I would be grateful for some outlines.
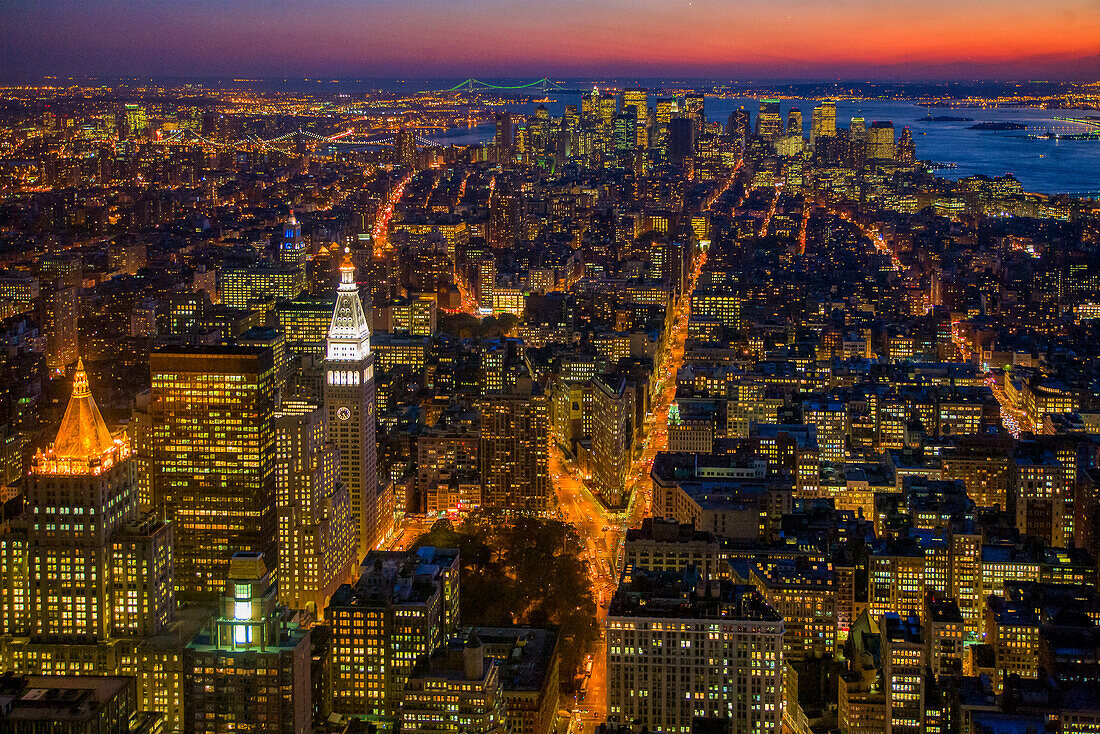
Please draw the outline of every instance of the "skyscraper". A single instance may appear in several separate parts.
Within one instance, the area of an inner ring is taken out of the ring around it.
[[[283,226],[279,244],[279,260],[283,263],[296,266],[301,269],[305,268],[308,255],[307,243],[302,236],[302,228],[292,211]]]
[[[141,514],[131,469],[133,455],[126,436],[110,434],[92,396],[82,363],[78,360],[71,398],[53,444],[35,454],[27,481],[25,514],[0,527],[0,569],[4,570],[0,598],[0,668],[22,675],[135,675],[140,708],[157,710],[167,716],[166,728],[177,730],[181,722],[180,647],[194,628],[185,623],[174,626],[176,608],[173,587],[173,528],[154,513]]]
[[[275,438],[273,420],[276,401],[276,371],[273,349],[253,346],[209,346],[180,349],[165,347],[151,354],[153,445],[153,502],[176,526],[176,589],[182,600],[213,601],[223,588],[230,558],[235,551],[260,551],[275,567],[278,560],[275,493]]]
[[[340,480],[347,489],[351,500],[351,512],[358,538],[358,557],[365,555],[388,530],[393,520],[382,517],[386,505],[378,482],[377,463],[374,364],[370,343],[370,330],[359,295],[350,253],[346,252],[340,270],[341,278],[326,345],[324,404],[328,414],[330,434],[340,451]]]
[[[54,443],[46,451],[35,454],[28,484],[27,502],[31,509],[28,568],[30,581],[29,630],[32,635],[103,639],[120,627],[122,632],[150,633],[160,630],[174,610],[174,599],[169,588],[140,599],[145,589],[139,578],[113,577],[112,561],[119,562],[121,572],[133,561],[135,570],[144,570],[144,564],[137,564],[142,548],[119,543],[128,523],[138,516],[137,490],[131,480],[129,441],[111,436],[92,396],[82,362],[77,362],[72,394]],[[165,551],[162,561],[171,570],[171,530],[165,527],[160,539]],[[133,615],[126,614],[128,605],[133,607]],[[124,613],[116,621],[116,609]],[[139,615],[148,619],[132,620]]]
[[[42,330],[46,339],[46,364],[53,372],[62,372],[78,357],[79,347],[78,320],[80,305],[80,296],[76,287],[58,284],[46,290],[42,298]]]
[[[742,109],[732,111],[728,119],[726,134],[733,139],[736,144],[740,146],[742,153],[748,137],[749,129],[749,116],[748,111]]]
[[[895,150],[895,157],[900,163],[911,164],[915,162],[916,156],[916,151],[914,141],[909,127],[905,126],[899,136],[897,142]]]
[[[636,146],[645,147],[648,142],[648,128],[649,122],[648,95],[646,89],[632,88],[622,91],[622,112],[628,112],[633,108],[636,120]]]
[[[509,158],[513,149],[515,141],[514,129],[510,113],[501,113],[496,116],[495,125],[495,132],[494,145],[496,146],[499,158]]]
[[[629,498],[627,491],[627,475],[630,467],[634,444],[634,429],[635,397],[633,388],[628,385],[625,377],[604,376],[593,379],[592,411],[593,415],[592,444],[592,460],[595,489],[609,506],[616,507],[623,505]]]
[[[131,135],[138,135],[145,132],[149,127],[149,123],[146,109],[142,106],[135,104],[127,104],[125,107],[125,116],[127,129]]]
[[[694,123],[690,117],[674,117],[670,120],[668,151],[669,159],[676,164],[681,164],[694,154]]]
[[[811,128],[810,139],[811,147],[815,145],[818,138],[836,136],[836,104],[834,100],[823,100],[821,104],[813,109],[811,116]]]
[[[636,131],[637,119],[632,111],[624,111],[614,117],[613,136],[613,149],[618,152],[630,150],[635,147],[637,138]]]
[[[801,110],[796,107],[792,107],[788,110],[786,131],[788,135],[796,135],[800,137],[803,135],[803,119]]]
[[[693,121],[695,134],[696,138],[701,137],[705,127],[706,122],[705,109],[705,97],[702,95],[691,95],[684,98],[684,109],[686,113]]]
[[[209,624],[184,648],[186,732],[198,734],[205,732],[244,731],[275,734],[309,734],[312,722],[310,631],[300,626],[293,613],[277,604],[275,583],[260,553],[239,552],[230,559],[227,580],[216,611]]]
[[[867,155],[868,159],[893,160],[895,156],[895,130],[892,122],[886,121],[874,121],[867,131]]]
[[[415,170],[417,162],[417,145],[415,131],[404,129],[397,132],[394,139],[394,153],[397,163],[410,169]]]
[[[511,512],[542,513],[548,510],[551,494],[548,465],[549,435],[549,400],[540,390],[532,390],[529,379],[523,381],[509,392],[494,392],[486,396],[480,404],[481,421],[480,460],[483,505]]]
[[[756,123],[756,134],[763,139],[771,141],[777,138],[783,130],[782,120],[780,114],[780,101],[776,99],[764,99],[760,101],[758,116]]]
[[[353,524],[348,490],[339,481],[339,452],[329,438],[326,411],[322,406],[299,400],[286,400],[275,415],[276,445],[276,499],[278,516],[280,564],[278,570],[279,602],[289,608],[306,610],[314,615],[323,610],[328,599],[340,584],[351,580],[358,561],[358,528]]]

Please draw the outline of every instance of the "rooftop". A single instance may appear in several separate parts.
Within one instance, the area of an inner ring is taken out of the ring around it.
[[[610,606],[608,617],[657,617],[691,619],[722,619],[746,621],[773,622],[781,629],[782,617],[768,605],[756,589],[750,585],[734,583],[727,579],[702,580],[696,566],[690,565],[681,571],[656,571],[628,566],[624,572]]]

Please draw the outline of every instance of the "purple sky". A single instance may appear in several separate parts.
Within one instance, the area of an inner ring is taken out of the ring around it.
[[[481,75],[494,77],[621,75],[677,77],[847,79],[1099,79],[1100,75],[1100,0],[922,0],[428,0],[230,0],[141,0],[2,0],[0,8],[0,78],[32,78],[50,75],[416,77]]]

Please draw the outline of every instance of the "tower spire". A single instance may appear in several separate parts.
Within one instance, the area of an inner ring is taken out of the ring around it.
[[[35,458],[34,473],[50,473],[73,474],[98,473],[129,455],[129,446],[125,440],[116,440],[112,437],[91,393],[88,378],[80,358],[73,376],[72,393],[54,442],[45,452],[39,451]]]
[[[357,290],[355,278],[355,267],[351,257],[350,248],[345,247],[344,252],[344,257],[339,268],[341,275],[341,281],[338,290],[345,291]]]
[[[326,354],[328,359],[347,360],[355,361],[364,358],[370,351],[370,330],[359,294],[355,276],[355,268],[351,258],[350,249],[345,248],[345,254],[340,269],[340,282],[337,293],[337,297],[328,333]]]

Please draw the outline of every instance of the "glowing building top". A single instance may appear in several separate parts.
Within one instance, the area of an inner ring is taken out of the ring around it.
[[[99,474],[130,454],[129,442],[123,437],[112,437],[90,391],[88,379],[82,360],[78,360],[73,380],[72,394],[54,442],[44,453],[40,448],[35,457],[32,466],[33,472],[39,474]]]
[[[349,250],[345,249],[345,256],[340,268],[340,283],[338,287],[336,304],[327,336],[327,360],[357,361],[366,357],[370,352],[370,332],[359,294],[355,278],[355,270]]]

